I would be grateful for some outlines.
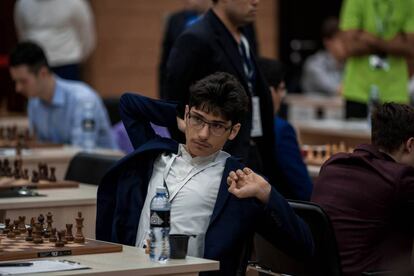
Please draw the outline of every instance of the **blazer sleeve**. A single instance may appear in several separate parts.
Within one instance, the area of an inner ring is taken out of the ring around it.
[[[276,143],[276,156],[278,168],[285,177],[287,184],[297,199],[309,201],[310,199],[313,185],[304,162],[303,161],[297,140],[296,133],[292,126],[287,123],[277,128],[280,139]]]
[[[177,129],[176,113],[177,103],[173,102],[152,99],[138,94],[126,93],[120,99],[120,115],[126,129],[129,137],[135,149],[142,145],[157,135],[151,126],[150,122],[160,126],[175,128]]]
[[[257,232],[264,237],[276,247],[296,258],[305,258],[312,255],[314,250],[314,244],[311,231],[306,223],[298,216],[296,214],[289,204],[276,190],[272,185],[272,188],[268,203],[264,208],[263,216],[258,221],[258,227]]]

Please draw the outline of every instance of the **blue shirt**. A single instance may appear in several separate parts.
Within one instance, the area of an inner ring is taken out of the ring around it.
[[[79,136],[83,133],[77,130],[81,129],[83,103],[89,102],[94,104],[94,116],[96,131],[96,147],[116,149],[117,147],[111,132],[111,127],[107,113],[102,101],[95,91],[90,87],[82,82],[65,80],[55,76],[56,81],[54,94],[51,103],[47,103],[39,98],[30,98],[28,104],[28,112],[30,127],[35,133],[37,137],[40,141],[47,141],[57,143],[74,144],[74,141],[79,141]]]

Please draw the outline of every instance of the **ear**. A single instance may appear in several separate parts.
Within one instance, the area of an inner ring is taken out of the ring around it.
[[[242,124],[238,123],[234,125],[231,130],[230,134],[228,138],[228,140],[233,140],[237,135],[240,129],[241,125]]]
[[[410,137],[405,143],[405,149],[406,149],[408,153],[410,153],[414,151],[414,137]]]
[[[185,108],[184,118],[185,120],[187,118],[187,114],[188,115],[190,110],[189,105],[186,105]]]
[[[39,77],[43,77],[42,78],[49,74],[49,71],[47,67],[46,66],[42,66],[37,73],[38,78]]]

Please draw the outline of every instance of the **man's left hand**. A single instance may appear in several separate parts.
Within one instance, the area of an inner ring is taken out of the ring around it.
[[[229,174],[227,178],[227,182],[229,186],[229,192],[239,198],[244,198],[255,197],[261,201],[262,203],[267,204],[270,195],[271,187],[269,183],[261,176],[252,171],[251,169],[246,167],[242,170],[232,171]]]

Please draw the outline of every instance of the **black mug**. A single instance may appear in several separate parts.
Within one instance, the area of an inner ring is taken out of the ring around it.
[[[169,235],[170,247],[170,258],[173,259],[185,259],[187,254],[188,243],[189,235],[179,234],[171,234]]]

